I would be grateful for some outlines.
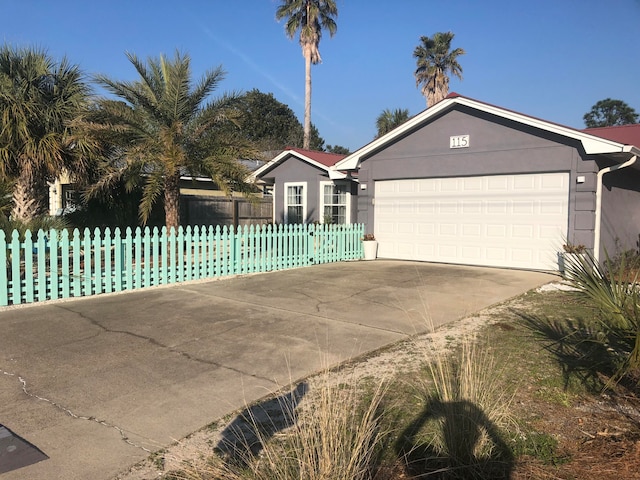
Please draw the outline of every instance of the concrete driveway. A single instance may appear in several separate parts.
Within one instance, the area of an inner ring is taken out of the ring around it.
[[[334,264],[128,293],[0,310],[0,423],[40,449],[49,459],[3,474],[2,480],[26,479],[110,479],[155,451],[274,390],[322,368],[327,362],[335,364],[406,338],[427,328],[426,315],[436,326],[450,322],[553,280],[555,276],[543,273],[377,260]],[[10,458],[0,452],[0,463]]]

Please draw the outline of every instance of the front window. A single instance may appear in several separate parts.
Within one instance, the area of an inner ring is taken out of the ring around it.
[[[323,183],[323,223],[342,224],[348,223],[348,203],[349,197],[347,185],[338,185],[331,183]]]
[[[298,223],[304,223],[306,214],[306,202],[305,183],[300,183],[298,184],[285,184],[285,223],[293,224]]]

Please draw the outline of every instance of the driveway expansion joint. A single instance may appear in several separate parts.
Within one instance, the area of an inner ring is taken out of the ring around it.
[[[254,302],[247,300],[237,300],[232,298],[219,295],[215,295],[185,288],[189,292],[209,298],[216,298],[232,302],[246,304],[258,307],[262,309],[269,310],[280,311],[288,313],[295,313],[306,316],[340,324],[353,325],[370,329],[380,331],[396,334],[409,338],[411,335],[401,331],[357,322],[351,322],[320,314],[316,314],[308,312],[302,313],[298,311],[276,306],[262,304],[258,302]],[[372,303],[391,308],[396,309],[401,313],[406,311],[394,305],[372,301]],[[316,307],[318,311],[320,306],[329,302],[322,302],[318,300]],[[349,299],[358,295],[356,294],[345,296],[344,299]],[[307,294],[304,296],[314,299]]]
[[[24,394],[39,401],[45,402],[68,415],[72,418],[78,420],[82,420],[94,422],[102,426],[116,430],[120,435],[122,440],[127,444],[131,446],[142,450],[148,453],[152,453],[152,451],[141,445],[137,444],[130,440],[125,431],[125,430],[118,426],[92,416],[79,415],[75,413],[70,409],[54,401],[31,392],[27,389],[27,381],[20,375],[2,370],[0,370],[1,374],[11,377],[15,377],[20,383]]]

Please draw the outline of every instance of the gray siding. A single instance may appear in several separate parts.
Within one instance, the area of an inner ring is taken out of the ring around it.
[[[605,259],[605,252],[612,257],[623,251],[631,249],[637,250],[639,246],[640,222],[640,196],[638,192],[640,188],[640,172],[635,168],[631,167],[603,175],[601,238],[601,258]]]
[[[284,222],[284,184],[289,182],[296,183],[306,182],[307,186],[306,194],[307,206],[307,212],[306,223],[320,221],[322,216],[320,209],[320,182],[330,181],[327,172],[293,156],[289,156],[281,163],[262,176],[265,181],[273,181],[274,187],[274,222],[279,223]],[[351,221],[355,222],[357,214],[357,207],[354,196],[357,192],[356,185],[349,180],[351,196]]]
[[[372,199],[375,194],[375,182],[379,180],[530,173],[570,172],[570,180],[568,232],[570,241],[593,247],[593,240],[595,201],[596,163],[583,154],[578,143],[556,135],[463,107],[457,107],[370,156],[362,162],[359,174],[361,183],[366,184],[368,189],[359,191],[358,208],[358,222],[367,223],[367,231],[374,232],[373,204]],[[449,149],[449,136],[466,134],[470,135],[470,147],[461,149]],[[585,176],[585,183],[576,184],[577,175]]]

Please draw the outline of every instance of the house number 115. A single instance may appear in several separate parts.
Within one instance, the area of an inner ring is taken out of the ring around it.
[[[451,149],[458,148],[465,148],[469,147],[469,134],[465,135],[450,136],[450,147]]]

